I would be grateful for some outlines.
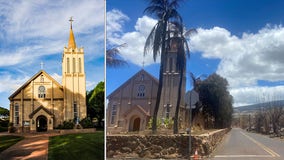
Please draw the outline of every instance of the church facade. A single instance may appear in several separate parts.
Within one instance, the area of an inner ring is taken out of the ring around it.
[[[112,134],[145,130],[149,125],[150,120],[153,115],[156,102],[159,80],[154,77],[143,69],[142,69],[133,76],[109,95],[107,96],[108,102],[106,123],[107,129],[108,134]],[[163,82],[162,87],[160,104],[158,114],[158,118],[162,124],[164,120],[169,119],[174,120],[177,103],[179,84],[181,77],[176,64],[177,62],[177,51],[178,53],[177,44],[178,42],[173,38],[171,42],[171,47],[165,55],[165,63],[163,71]],[[183,74],[183,79],[181,87],[181,99],[179,113],[179,123],[181,128],[185,128],[188,116],[184,100],[185,92],[185,83],[186,81],[185,74]]]
[[[10,121],[17,130],[17,132],[37,132],[52,130],[65,121],[74,121],[77,123],[82,119],[86,117],[86,80],[84,68],[84,48],[77,48],[72,28],[72,19],[70,19],[71,25],[68,47],[64,47],[62,59],[62,85],[55,80],[45,71],[41,70],[32,77],[18,89],[9,97],[10,103]]]

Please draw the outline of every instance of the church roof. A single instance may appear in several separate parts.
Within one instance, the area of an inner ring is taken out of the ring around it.
[[[140,105],[135,105],[134,107],[129,109],[123,114],[125,117],[135,110],[136,110],[142,113],[147,116],[150,116],[150,113],[145,111]]]
[[[37,73],[25,83],[18,89],[9,97],[10,100],[20,92],[22,92],[20,91],[32,82],[30,81],[32,81],[38,77],[42,74],[43,74],[51,80],[62,89],[63,89],[61,85],[47,73],[43,70],[41,70]]]
[[[70,32],[69,40],[68,44],[68,48],[72,48],[75,49],[76,48],[76,44],[74,35],[71,27]]]
[[[158,84],[159,83],[158,79],[153,76],[149,73],[143,69],[142,69],[130,78],[124,83],[119,87],[107,96],[107,98],[109,98],[116,94],[120,90],[129,84],[131,81],[133,79],[139,75],[142,74],[144,74],[150,77],[150,79],[151,79]]]
[[[29,115],[29,118],[33,118],[33,117],[36,113],[42,109],[43,110],[48,114],[52,116],[54,115],[46,108],[41,105],[40,107],[39,107],[35,110]]]

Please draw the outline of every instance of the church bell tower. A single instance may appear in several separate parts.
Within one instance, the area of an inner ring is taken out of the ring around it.
[[[73,35],[72,24],[73,20],[71,16],[70,20],[70,33],[69,38],[68,47],[64,47],[63,55],[62,60],[62,82],[64,94],[64,106],[63,113],[65,121],[73,120],[77,123],[82,119],[86,117],[86,80],[84,68],[84,50],[81,46],[79,49],[76,45],[74,34]]]
[[[178,54],[179,50],[178,50],[180,43],[180,39],[177,37],[173,37],[170,39],[170,43],[165,54],[165,59],[163,71],[163,85],[162,89],[160,105],[158,113],[159,117],[163,119],[173,119],[175,116],[176,107],[178,98],[179,84],[179,83],[181,79],[182,78],[181,92],[181,97],[179,114],[179,118],[181,121],[185,121],[185,111],[186,111],[184,103],[185,88],[186,80],[186,72],[184,69],[183,76],[184,77],[182,77],[177,65],[178,61]]]

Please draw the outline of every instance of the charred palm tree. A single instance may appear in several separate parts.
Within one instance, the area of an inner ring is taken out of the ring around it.
[[[165,55],[167,51],[167,48],[169,48],[169,41],[166,40],[170,37],[169,26],[168,26],[171,21],[175,21],[181,24],[182,24],[182,19],[176,9],[179,7],[179,2],[183,1],[181,0],[150,0],[149,5],[144,11],[144,12],[149,14],[154,15],[158,18],[158,23],[154,26],[146,40],[146,42],[144,48],[144,56],[147,54],[152,53],[155,62],[157,58],[160,54],[161,57],[159,77],[159,82],[156,102],[153,115],[152,128],[152,132],[154,135],[157,131],[157,116],[160,104],[161,95],[163,83],[163,74],[165,62]]]
[[[191,82],[191,84],[193,88],[192,90],[194,90],[199,93],[198,86],[202,81],[203,80],[205,79],[203,78],[207,78],[207,75],[203,74],[198,76],[196,76],[191,72],[190,71],[189,75]],[[195,109],[192,110],[192,119],[191,117],[192,121],[202,107],[202,104],[198,102]]]
[[[181,98],[185,98],[183,97],[181,97],[183,90],[183,86],[182,86],[184,78],[184,73],[186,69],[186,59],[189,58],[190,58],[189,45],[188,47],[187,41],[185,37],[197,32],[195,29],[191,29],[185,32],[184,33],[183,25],[179,23],[173,23],[173,27],[172,31],[174,32],[173,35],[173,40],[174,38],[177,44],[177,59],[176,63],[177,73],[178,71],[180,76],[179,79],[178,92],[176,108],[175,115],[173,131],[174,134],[177,134],[178,132],[179,113],[180,107]]]
[[[119,55],[120,53],[119,48],[127,46],[126,45],[126,43],[125,43],[123,44],[122,44],[118,46],[106,50],[106,65],[110,67],[118,67],[127,65],[127,62],[121,59],[120,59]]]

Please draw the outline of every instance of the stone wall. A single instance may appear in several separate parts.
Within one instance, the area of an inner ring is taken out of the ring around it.
[[[166,159],[183,158],[188,158],[188,140],[189,136],[185,134],[184,135],[179,135],[107,135],[107,145],[106,143],[107,150],[107,158],[123,158],[127,157],[132,158],[162,158]],[[217,144],[221,141],[224,136],[230,129],[223,129],[216,131],[201,135],[196,136],[192,136],[192,146],[191,155],[197,150],[199,154],[203,156],[208,156],[216,148]]]
[[[96,128],[88,128],[86,129],[72,129],[58,130],[60,134],[69,134],[84,133],[95,133],[96,132]]]

